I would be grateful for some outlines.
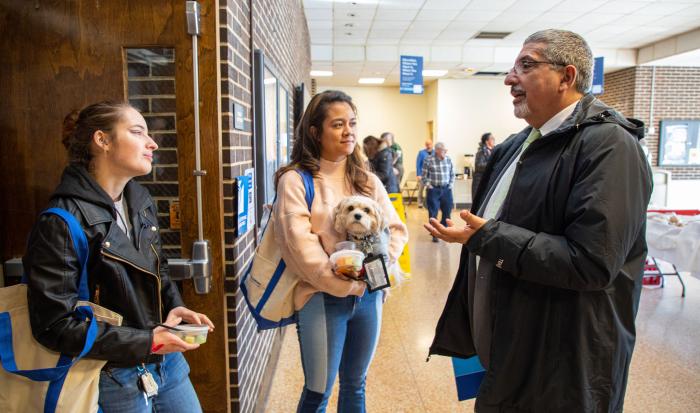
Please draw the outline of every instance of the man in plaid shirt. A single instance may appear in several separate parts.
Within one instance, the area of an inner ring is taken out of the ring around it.
[[[446,221],[450,216],[453,205],[453,197],[452,190],[455,177],[453,164],[450,158],[446,154],[447,150],[444,144],[440,142],[435,145],[434,154],[425,159],[423,166],[422,179],[427,189],[427,206],[430,218],[437,218],[438,207],[441,212],[441,223],[446,226]],[[438,242],[437,238],[433,236],[432,241]]]

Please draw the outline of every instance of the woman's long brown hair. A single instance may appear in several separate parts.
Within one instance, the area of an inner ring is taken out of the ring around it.
[[[287,172],[294,169],[302,169],[311,172],[314,177],[318,175],[321,153],[321,137],[323,133],[323,122],[327,116],[328,108],[331,104],[337,102],[346,103],[352,108],[353,112],[358,113],[350,96],[341,91],[329,90],[315,95],[308,105],[296,130],[292,150],[290,163],[277,171],[275,175],[275,189],[277,187],[280,177]],[[363,195],[370,195],[370,190],[368,182],[368,173],[365,168],[358,142],[355,149],[347,158],[345,174],[347,181],[351,183],[354,190]],[[316,131],[314,135],[312,128]]]

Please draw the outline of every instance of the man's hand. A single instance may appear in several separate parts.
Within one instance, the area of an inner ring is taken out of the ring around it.
[[[461,227],[455,226],[451,219],[447,219],[447,226],[442,226],[437,219],[431,218],[427,224],[424,224],[425,229],[433,236],[448,242],[455,243],[466,244],[469,240],[487,221],[482,218],[472,214],[466,210],[462,210],[460,213],[460,217],[465,221],[465,225]]]
[[[421,180],[421,176],[416,176],[417,181],[420,182]]]

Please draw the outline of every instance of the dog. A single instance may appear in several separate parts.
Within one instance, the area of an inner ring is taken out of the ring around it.
[[[367,256],[371,254],[383,256],[385,264],[394,284],[398,285],[403,278],[403,274],[396,262],[389,267],[388,249],[390,238],[390,233],[387,220],[384,216],[378,203],[372,199],[364,196],[351,196],[343,199],[335,208],[333,213],[334,229],[339,233],[346,233],[346,240],[355,242],[356,248],[361,251]]]

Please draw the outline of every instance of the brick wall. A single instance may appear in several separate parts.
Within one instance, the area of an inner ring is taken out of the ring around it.
[[[605,93],[600,98],[627,116],[642,120],[647,127],[653,125],[655,133],[647,133],[646,140],[652,156],[652,165],[658,167],[660,120],[700,120],[700,68],[694,67],[655,67],[653,118],[650,123],[650,114],[653,67],[640,66],[611,73],[605,75]],[[664,166],[663,169],[672,171],[672,179],[677,180],[700,179],[700,167],[672,167]]]
[[[179,228],[170,228],[170,205],[178,202],[179,187],[178,182],[176,116],[175,73],[175,53],[173,48],[155,48],[136,48],[126,49],[127,94],[130,104],[142,113],[149,129],[149,133],[159,146],[158,150],[154,152],[153,169],[151,173],[136,179],[149,190],[158,208],[158,217],[163,246],[163,254],[168,258],[181,257],[180,233]]]
[[[253,49],[262,49],[267,60],[277,69],[280,82],[290,93],[289,120],[289,134],[292,127],[291,94],[296,86],[303,82],[309,85],[310,55],[308,31],[301,0],[220,0],[220,41],[222,112],[222,133],[223,151],[226,279],[225,284],[229,325],[229,339],[231,395],[231,409],[235,412],[253,412],[263,384],[270,377],[264,377],[267,366],[279,338],[280,331],[276,330],[259,333],[240,293],[238,285],[244,267],[250,262],[255,245],[255,231],[248,231],[243,237],[236,233],[237,220],[236,177],[242,175],[246,169],[254,167],[252,124],[252,83],[251,70]],[[243,130],[234,128],[234,104],[245,107],[245,121]]]

